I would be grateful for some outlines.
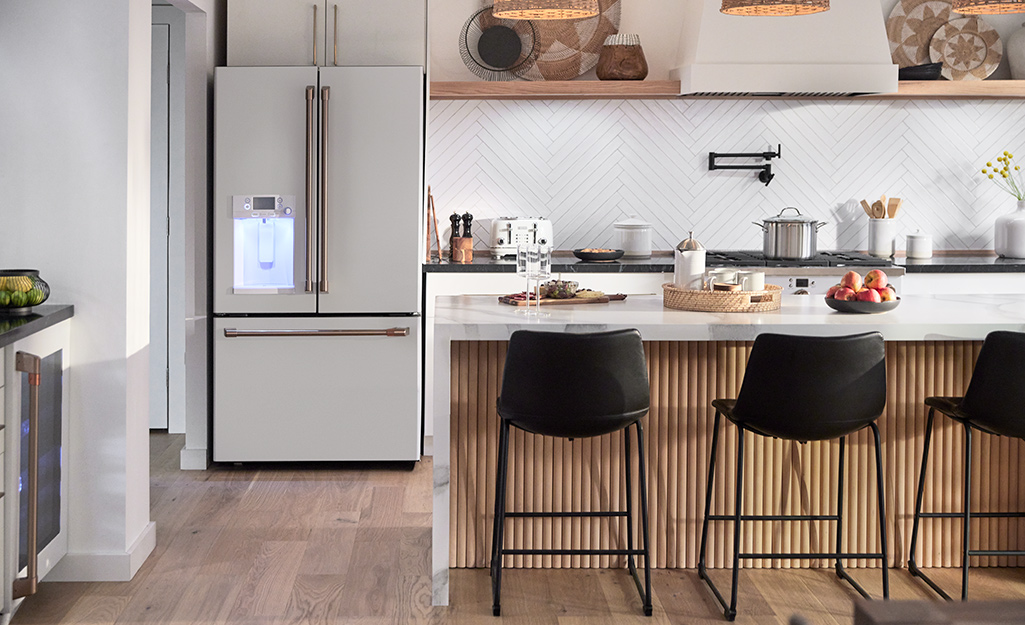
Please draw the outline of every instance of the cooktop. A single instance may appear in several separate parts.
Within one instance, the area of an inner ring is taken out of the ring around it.
[[[809,259],[791,260],[767,259],[763,252],[751,250],[706,250],[706,266],[752,266],[775,267],[840,267],[849,266],[888,267],[893,266],[892,258],[880,258],[856,251],[820,251]]]

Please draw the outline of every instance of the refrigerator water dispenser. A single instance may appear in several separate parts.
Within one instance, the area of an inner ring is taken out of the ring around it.
[[[258,195],[234,195],[232,199],[232,210],[234,225],[234,268],[233,291],[237,293],[287,293],[295,291],[294,276],[295,238],[295,196]]]

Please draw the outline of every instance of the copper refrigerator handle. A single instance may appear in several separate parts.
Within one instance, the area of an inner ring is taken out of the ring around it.
[[[338,61],[337,57],[338,49],[338,5],[337,3],[333,5],[333,17],[334,21],[333,32],[333,65],[338,66]]]
[[[328,184],[327,171],[328,163],[329,107],[330,87],[321,87],[321,129],[320,180],[320,220],[319,224],[320,232],[320,246],[319,250],[320,260],[319,293],[329,293],[328,268],[328,224],[327,215],[328,193]]]
[[[267,329],[245,330],[238,330],[234,328],[224,328],[224,336],[228,338],[251,337],[341,337],[374,336],[401,337],[409,335],[410,327],[396,327],[384,329],[322,329],[302,330],[296,329],[274,330]]]
[[[317,30],[318,12],[318,8],[317,4],[313,4],[313,35],[312,39],[313,45],[313,61],[312,66],[318,66],[317,49]]]
[[[35,594],[37,589],[38,545],[37,529],[38,521],[38,435],[39,409],[39,391],[41,372],[41,360],[39,356],[19,351],[15,356],[16,371],[28,373],[29,393],[28,467],[27,476],[28,486],[27,543],[27,572],[25,577],[14,579],[12,583],[12,598],[16,599]]]
[[[305,292],[309,293],[313,292],[313,258],[312,253],[315,243],[315,232],[313,226],[314,182],[313,156],[314,152],[314,108],[315,86],[306,86],[306,196],[305,200],[306,232],[306,246],[305,257],[306,263]]]

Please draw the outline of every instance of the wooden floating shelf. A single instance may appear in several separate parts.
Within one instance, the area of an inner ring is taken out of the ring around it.
[[[571,99],[679,99],[679,81],[616,81],[576,80],[572,81],[501,81],[431,82],[431,100],[525,100],[542,99],[546,100]],[[925,99],[1006,99],[1025,98],[1025,80],[950,81],[939,80],[935,81],[900,81],[897,93],[856,96],[858,100]],[[803,96],[799,99],[851,99],[841,96]],[[681,96],[689,99],[708,98],[708,96]],[[736,96],[747,99],[760,99],[756,96]]]

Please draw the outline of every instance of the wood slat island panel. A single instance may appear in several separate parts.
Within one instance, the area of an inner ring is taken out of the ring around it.
[[[653,565],[662,568],[696,567],[713,416],[712,398],[737,396],[752,342],[746,341],[646,341],[652,408],[644,421],[648,467],[648,491]],[[451,345],[451,476],[449,563],[450,567],[486,567],[490,553],[498,432],[497,399],[507,343],[503,341],[453,341]],[[887,343],[887,408],[879,423],[882,432],[890,562],[902,567],[907,556],[926,415],[925,396],[962,394],[967,385],[981,341],[903,341]],[[514,429],[510,445],[510,509],[544,510],[623,506],[622,434],[570,441],[531,435]],[[745,513],[831,514],[836,504],[837,442],[801,444],[753,436],[746,450]],[[1020,480],[1023,441],[979,435],[973,438],[977,470],[973,481],[974,509],[1025,509],[1025,480]],[[844,551],[876,551],[878,543],[873,447],[867,430],[852,437],[847,451]],[[552,519],[531,522],[512,518],[507,528],[508,547],[616,547],[625,544],[625,529],[608,520]],[[937,418],[925,498],[925,510],[937,502],[949,510],[959,510],[963,430],[947,418]],[[833,547],[833,523],[745,523],[744,551],[830,551]],[[924,566],[959,566],[959,520],[924,520],[919,562]],[[1025,521],[986,519],[973,528],[973,548],[1013,548],[1025,543]],[[505,565],[526,568],[605,567],[623,564],[614,556],[509,556]],[[713,501],[714,511],[727,512],[731,507],[736,428],[730,424],[725,431]],[[730,556],[730,523],[713,523],[709,538],[709,565],[727,566]],[[830,566],[824,561],[750,560],[749,567]],[[1014,557],[981,557],[977,566],[1015,566]],[[855,561],[850,566],[875,566],[869,561]],[[559,392],[559,380],[552,380],[552,392]]]

